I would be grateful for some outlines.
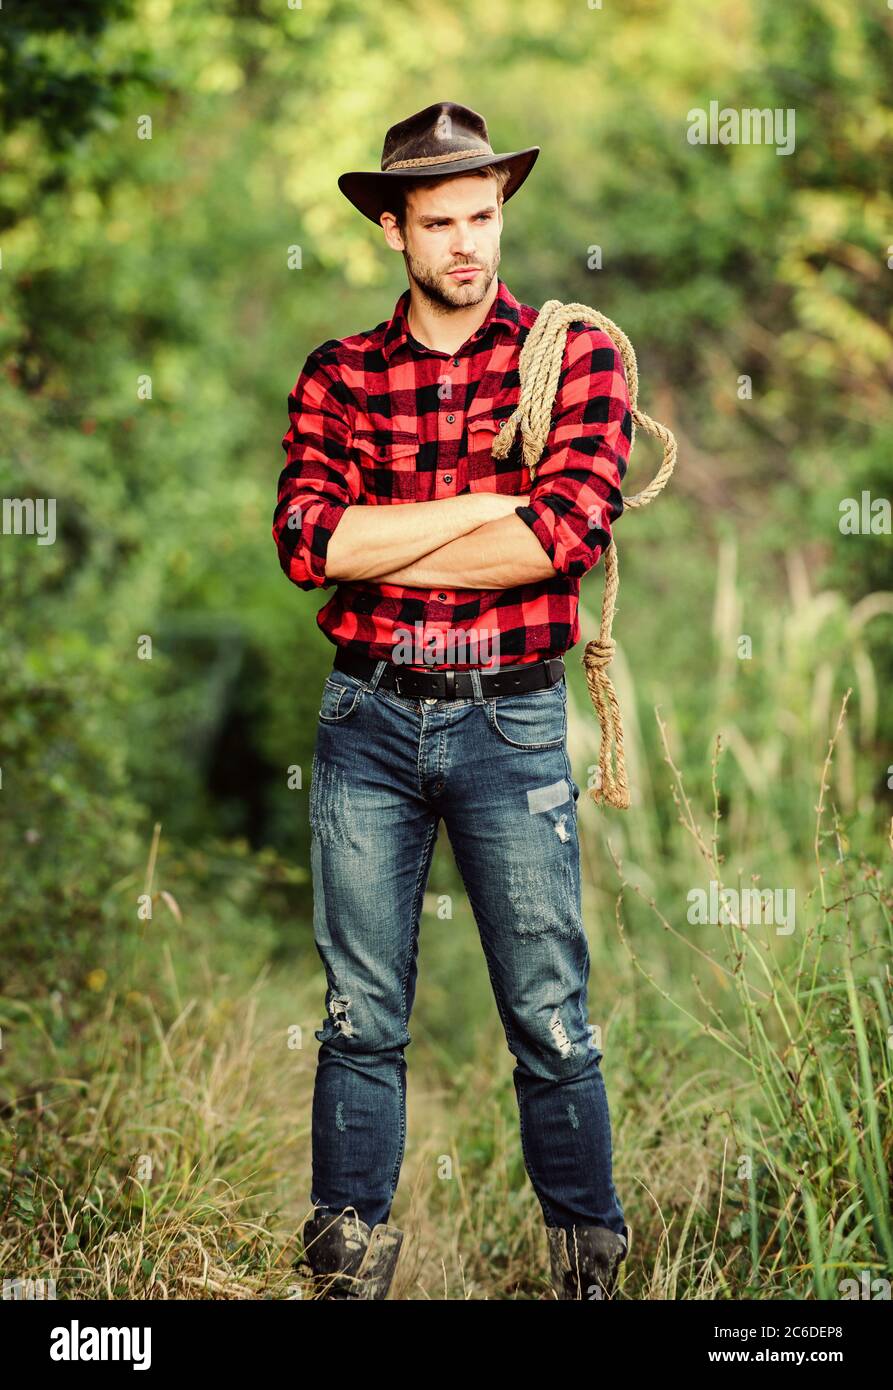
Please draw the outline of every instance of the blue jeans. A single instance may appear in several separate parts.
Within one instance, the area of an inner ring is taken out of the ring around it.
[[[403,1161],[406,1129],[406,1048],[416,983],[420,912],[441,816],[476,920],[507,1044],[517,1063],[513,1073],[525,1166],[548,1226],[601,1225],[623,1236],[623,1212],[612,1182],[611,1130],[601,1059],[585,1009],[590,955],[581,917],[577,803],[579,793],[566,752],[567,692],[565,676],[550,689],[492,698],[481,697],[479,672],[473,671],[474,698],[424,701],[379,688],[384,660],[367,682],[334,668],[323,689],[313,764],[310,808],[315,940],[328,983],[313,1097],[311,1202],[338,1213],[351,1206],[368,1226],[387,1222]]]

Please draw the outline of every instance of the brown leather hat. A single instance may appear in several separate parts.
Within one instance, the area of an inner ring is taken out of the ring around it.
[[[425,108],[390,128],[385,137],[381,161],[381,172],[347,172],[338,177],[338,186],[351,203],[368,218],[378,224],[394,179],[407,178],[442,177],[505,162],[511,168],[503,192],[503,201],[507,201],[518,189],[531,171],[540,151],[539,145],[511,153],[495,153],[490,144],[486,123],[483,117],[467,107],[451,102],[439,102]]]

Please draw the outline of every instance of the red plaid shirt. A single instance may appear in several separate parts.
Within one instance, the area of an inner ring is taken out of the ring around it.
[[[507,459],[494,460],[490,451],[496,433],[519,402],[518,354],[539,310],[519,303],[501,279],[486,319],[454,355],[432,350],[411,337],[406,317],[409,289],[398,299],[392,319],[371,330],[323,344],[311,352],[287,403],[291,425],[281,442],[288,460],[280,476],[273,531],[283,572],[301,589],[330,588],[324,565],[329,541],[347,506],[421,502],[477,490],[519,495],[530,493],[530,506],[518,506],[515,513],[532,529],[555,568],[554,577],[505,589],[422,589],[387,583],[337,581],[336,592],[317,614],[318,626],[334,644],[376,659],[394,659],[395,645],[411,633],[430,657],[455,632],[474,633],[485,656],[471,659],[437,660],[418,659],[405,663],[422,669],[521,664],[560,655],[579,640],[579,580],[597,562],[611,538],[611,525],[623,511],[621,489],[631,441],[631,414],[622,357],[603,331],[578,323],[568,331],[549,437],[532,485],[521,459],[519,431]],[[488,638],[497,663],[486,655]]]

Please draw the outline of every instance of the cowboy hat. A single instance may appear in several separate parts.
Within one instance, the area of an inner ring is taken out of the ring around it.
[[[467,107],[451,102],[440,102],[429,106],[391,127],[385,136],[379,172],[346,172],[338,178],[339,189],[357,209],[377,224],[393,190],[395,179],[451,176],[487,166],[504,163],[509,165],[509,175],[503,191],[504,203],[516,192],[531,171],[540,151],[539,145],[511,153],[495,153],[490,145],[486,122],[482,116]]]

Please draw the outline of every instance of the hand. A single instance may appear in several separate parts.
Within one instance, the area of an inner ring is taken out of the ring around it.
[[[481,524],[513,515],[517,506],[529,506],[530,498],[529,494],[519,495],[483,492],[478,492],[471,494],[476,500],[475,505],[480,508]]]

